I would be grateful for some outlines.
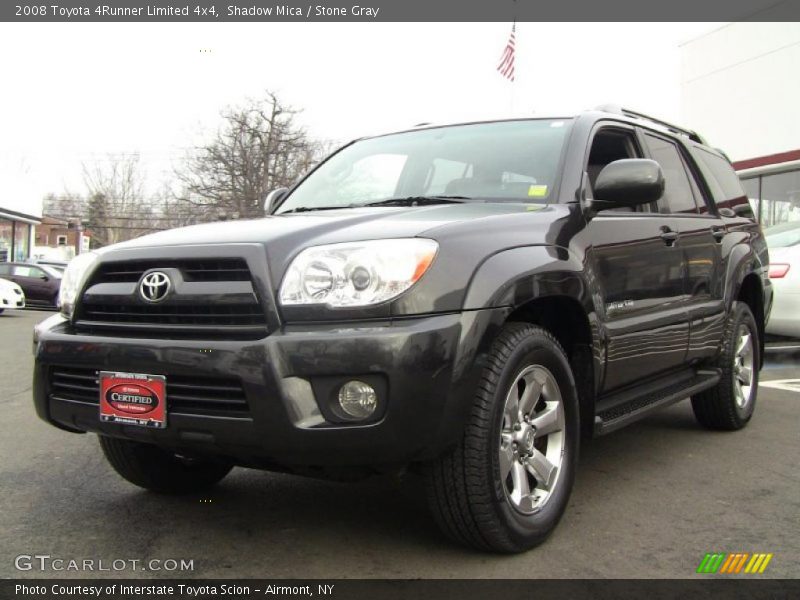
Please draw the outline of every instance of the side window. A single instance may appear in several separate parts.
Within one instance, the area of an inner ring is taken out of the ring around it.
[[[724,158],[703,149],[699,149],[698,156],[701,162],[704,163],[711,175],[717,183],[722,192],[725,200],[735,199],[744,195],[741,183],[729,162]]]
[[[646,133],[645,138],[652,157],[662,168],[665,180],[665,190],[663,196],[658,202],[659,211],[671,213],[698,213],[697,207],[692,189],[683,160],[678,149],[673,142]]]
[[[11,275],[11,265],[7,264],[0,264],[0,276],[7,275]]]
[[[598,130],[593,139],[586,166],[586,171],[589,177],[590,184],[593,188],[599,174],[605,166],[617,160],[642,157],[635,140],[634,132],[628,130],[608,128]],[[612,209],[607,212],[634,212],[630,207]],[[645,211],[647,207],[637,207],[637,211]]]
[[[32,268],[27,266],[18,265],[14,267],[13,272],[14,276],[25,277],[35,277],[35,275]]]
[[[698,172],[698,168],[689,166],[690,159],[683,155],[684,162],[694,196],[700,213],[703,214],[708,214],[709,212],[713,212],[713,204],[708,193],[703,192],[698,181],[702,182],[702,179]]]
[[[731,209],[739,216],[755,220],[755,216],[752,207],[732,166],[728,160],[722,156],[713,153],[703,148],[697,148],[695,154],[697,161],[714,193],[716,203],[718,207]]]

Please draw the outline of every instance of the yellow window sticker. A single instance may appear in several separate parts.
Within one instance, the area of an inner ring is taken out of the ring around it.
[[[534,197],[539,198],[547,196],[548,189],[548,185],[531,185],[528,190],[528,197]]]

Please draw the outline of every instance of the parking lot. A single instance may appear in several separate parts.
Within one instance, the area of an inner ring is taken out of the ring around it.
[[[686,401],[619,432],[584,444],[574,492],[563,521],[547,544],[521,556],[499,556],[476,553],[451,544],[439,532],[425,505],[420,483],[415,476],[375,479],[350,485],[237,469],[210,494],[176,498],[145,493],[123,481],[106,465],[94,436],[68,434],[38,421],[31,404],[31,327],[51,313],[13,310],[0,316],[0,416],[0,491],[0,577],[253,577],[322,578],[347,577],[430,578],[502,577],[673,578],[691,577],[706,552],[765,552],[775,554],[763,577],[796,577],[800,572],[800,459],[800,387],[761,385],[755,417],[745,430],[735,433],[708,432],[698,426]],[[69,560],[192,559],[194,571],[44,572],[15,570],[15,557],[22,554],[44,554]],[[800,351],[770,352],[761,382],[800,378]]]

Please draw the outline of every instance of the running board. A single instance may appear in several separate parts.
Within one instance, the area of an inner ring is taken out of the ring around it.
[[[704,370],[695,372],[693,377],[681,382],[676,389],[674,381],[671,386],[655,390],[649,389],[643,394],[625,401],[596,415],[594,421],[594,432],[596,436],[607,434],[642,418],[654,411],[668,406],[700,392],[713,387],[718,384],[721,376],[719,370]]]

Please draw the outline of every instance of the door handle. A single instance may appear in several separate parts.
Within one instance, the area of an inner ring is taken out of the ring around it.
[[[724,227],[720,226],[712,226],[711,229],[712,236],[713,236],[717,243],[721,243],[727,232]]]
[[[679,234],[678,232],[673,230],[666,226],[663,226],[661,229],[662,233],[660,235],[661,238],[667,246],[673,246],[676,241],[678,240]]]

